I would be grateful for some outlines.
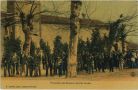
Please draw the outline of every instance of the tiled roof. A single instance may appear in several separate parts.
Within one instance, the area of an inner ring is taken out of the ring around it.
[[[48,15],[41,15],[41,23],[44,24],[62,24],[66,25],[70,23],[70,19],[65,17],[61,17]],[[84,19],[80,19],[80,23],[82,27],[83,26],[90,27],[88,26],[95,27],[97,26],[107,28],[108,26],[109,25],[99,20],[94,20]],[[10,15],[5,13],[7,12],[3,12],[2,10],[1,15],[2,18],[6,16],[6,15]]]
[[[51,24],[69,24],[70,23],[70,19],[65,17],[52,16],[48,15],[41,15],[41,22],[42,24],[46,23]],[[80,19],[80,24],[83,26],[92,26],[96,27],[95,26],[105,27],[109,26],[107,24],[99,20],[94,20],[84,19]]]

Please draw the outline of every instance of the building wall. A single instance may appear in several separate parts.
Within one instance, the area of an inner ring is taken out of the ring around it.
[[[34,30],[33,32],[37,34],[38,34],[39,36],[37,36],[32,35],[32,41],[35,43],[36,47],[40,47],[39,44],[40,38],[43,38],[45,42],[48,42],[51,48],[52,50],[54,45],[53,44],[53,42],[54,40],[57,35],[61,36],[63,44],[64,43],[66,42],[69,43],[69,36],[70,32],[69,25],[65,25],[49,24],[42,24],[41,27],[41,37],[38,37],[40,36],[40,32],[40,28],[39,15],[37,15],[34,20]],[[84,40],[88,39],[86,38],[91,38],[92,30],[84,27],[81,27],[80,31],[79,32],[79,37],[83,39]],[[22,32],[22,28],[20,24],[16,24],[15,27],[15,38],[20,38],[20,39],[22,43],[22,47],[24,43],[24,33]],[[27,5],[22,2],[18,2],[18,3],[20,7],[23,6],[22,10],[27,14],[29,13],[31,6],[31,4],[29,4]],[[105,36],[104,35],[104,34],[108,35],[108,30],[104,29],[101,29],[100,32],[101,37]],[[41,11],[40,10],[40,8],[38,8],[34,11],[37,12]],[[17,12],[19,11],[15,10],[13,11]],[[120,45],[119,43],[119,47],[120,49]],[[13,5],[15,5],[14,3]]]
[[[69,25],[65,25],[49,24],[42,24],[41,27],[41,38],[40,36],[36,36],[32,35],[32,40],[35,44],[36,47],[40,47],[39,42],[40,42],[40,38],[44,39],[45,42],[49,42],[47,43],[49,44],[51,49],[53,50],[53,46],[54,46],[53,42],[56,36],[59,36],[57,35],[61,36],[62,39],[61,39],[63,43],[67,43],[65,42],[69,43],[69,38],[70,32]],[[88,37],[89,39],[91,38],[92,30],[91,30],[87,28],[82,27],[79,32],[79,38],[81,38],[85,41],[86,41]],[[16,35],[15,37],[20,39],[22,44],[23,47],[24,41],[24,33],[22,31],[21,25],[17,24],[15,30]],[[107,36],[109,31],[105,29],[100,29],[100,33],[101,37],[103,37],[105,33]],[[35,33],[39,35],[40,34],[40,30],[38,28],[36,31],[35,29]],[[121,52],[122,49],[121,44],[121,43],[120,41],[118,44],[120,46],[118,46]],[[35,23],[34,25],[36,25]],[[113,47],[112,49],[114,49]]]
[[[53,42],[56,36],[59,36],[57,35],[61,36],[63,44],[64,43],[66,42],[69,43],[69,37],[70,33],[69,24],[68,26],[66,25],[62,25],[48,24],[43,24],[42,26],[41,24],[42,30],[41,29],[42,33],[42,37],[45,41],[49,41],[48,42],[51,47],[52,50],[53,46]],[[87,28],[82,27],[79,32],[79,37],[86,41],[88,37],[90,39],[91,38],[92,30],[91,30]],[[100,32],[101,36],[103,37],[105,33],[108,35],[108,30],[104,29],[101,29]]]

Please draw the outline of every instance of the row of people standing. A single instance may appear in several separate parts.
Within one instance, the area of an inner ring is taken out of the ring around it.
[[[118,68],[122,70],[124,67],[124,58],[122,53],[113,51],[110,55],[106,53],[95,53],[83,52],[83,53],[78,55],[78,71],[80,72],[84,70],[85,71],[89,73],[94,73],[94,71],[98,71],[101,72],[99,71],[105,72],[106,69],[109,69],[110,72],[113,72],[115,67],[120,67]]]
[[[138,53],[135,51],[129,51],[131,50],[127,51],[125,55],[126,65],[124,66],[127,66],[129,68],[138,68]]]
[[[2,62],[2,66],[4,69],[4,76],[14,76],[18,75],[23,76],[41,76],[42,70],[44,70],[46,76],[50,75],[51,76],[56,75],[63,76],[61,75],[66,75],[67,73],[67,56],[63,51],[63,53],[62,57],[57,56],[56,58],[53,54],[46,54],[48,53],[41,54],[38,52],[37,52],[33,55],[26,55],[23,53],[19,55],[18,56],[16,52],[12,53],[14,54],[9,55],[7,54],[3,56]]]
[[[4,76],[13,76],[18,75],[22,76],[23,75],[28,76],[30,72],[30,76],[32,76],[34,70],[35,75],[37,75],[36,70],[38,69],[39,65],[40,62],[38,58],[39,58],[39,56],[35,56],[35,57],[28,55],[23,54],[17,55],[17,54],[15,51],[14,53],[10,55],[6,54],[7,55],[3,56],[2,63],[2,65],[4,69]]]
[[[20,54],[15,53],[11,54],[11,57],[9,54],[5,54],[5,56],[3,56],[2,65],[4,69],[4,76],[13,76],[17,75],[24,76],[41,76],[42,70],[42,68],[45,72],[45,74],[46,76],[51,75],[49,76],[57,75],[61,76],[63,75],[67,75],[67,53],[63,52],[61,56],[56,55],[47,53],[40,54],[39,52],[35,52],[35,54],[33,55],[25,55],[24,53]],[[83,52],[82,54],[78,54],[78,63],[77,68],[78,72],[80,72],[84,70],[88,73],[94,73],[95,71],[99,71],[105,72],[106,68],[107,69],[111,72],[113,72],[115,67],[121,69],[119,70],[123,70],[125,64],[125,68],[127,64],[133,58],[133,54],[130,58],[128,55],[128,53],[124,54],[121,54],[123,53],[113,51],[110,55],[106,53],[95,53]],[[129,63],[132,65],[130,65],[131,67],[134,66],[133,63]],[[137,60],[138,60],[138,59],[134,59]]]

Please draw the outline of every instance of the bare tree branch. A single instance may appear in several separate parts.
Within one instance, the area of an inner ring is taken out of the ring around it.
[[[138,17],[138,15],[134,15],[130,16],[127,16],[122,19],[122,22],[127,22],[134,19]]]
[[[137,28],[136,30],[132,30],[125,33],[127,36],[127,34],[138,30]]]
[[[31,15],[32,11],[34,4],[35,1],[33,1],[30,9],[30,13]]]
[[[138,35],[126,35],[129,36],[138,36]]]
[[[37,4],[32,11],[32,15],[37,7]]]
[[[19,6],[16,0],[15,2],[17,7],[16,7],[19,12],[22,13],[22,10]]]

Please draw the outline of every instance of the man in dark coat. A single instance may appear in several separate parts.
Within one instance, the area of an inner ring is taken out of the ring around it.
[[[94,67],[97,73],[98,69],[97,71],[98,65],[98,56],[95,52],[94,57]]]
[[[25,59],[25,55],[26,54],[22,53],[20,55],[20,75],[21,77],[24,72],[25,74],[25,63],[26,63]]]
[[[58,57],[58,61],[57,59],[58,63],[58,71],[59,77],[62,76],[62,67],[63,69],[62,65],[62,61],[61,57]]]
[[[109,64],[109,68],[110,72],[114,72],[114,61],[113,52],[111,56],[110,55]]]
[[[91,74],[92,70],[92,63],[91,59],[92,61],[90,54],[88,52],[87,59],[87,63],[88,73]]]
[[[46,56],[45,60],[46,58],[46,67],[45,65],[46,69],[46,76],[48,76],[49,74],[48,73],[50,68],[50,75],[51,77],[52,75],[53,63],[53,56],[51,54],[47,53]]]
[[[29,58],[29,71],[31,78],[33,76],[34,66],[35,66],[34,63],[34,58],[35,57],[31,56]]]
[[[99,52],[97,55],[97,63],[98,71],[100,72],[102,68],[102,56]]]
[[[104,64],[105,68],[105,69],[109,68],[109,55],[106,53],[104,53],[104,62],[105,66]]]
[[[58,64],[57,59],[58,61],[58,55],[56,54],[54,54],[54,75],[57,75],[58,68]]]
[[[9,77],[11,74],[11,67],[10,56],[9,58],[8,54],[4,55],[3,54],[2,61],[2,66],[4,69],[4,75],[6,78],[7,74],[7,70],[8,72]]]
[[[50,72],[50,76],[51,76],[54,74],[52,73],[53,69],[54,61],[53,54],[50,54],[49,63]]]
[[[47,57],[46,53],[43,52],[42,57],[42,62],[43,68],[45,71],[46,67],[46,61]]]
[[[102,52],[101,57],[101,64],[102,72],[105,72],[105,65],[104,54]]]
[[[35,60],[34,59],[35,65],[35,76],[41,76],[41,70],[40,66],[41,62],[41,56],[38,52],[38,50],[35,54],[34,58]]]
[[[62,60],[63,68],[63,74],[66,75],[67,75],[67,53],[64,52],[63,55],[63,62]]]
[[[12,72],[13,70],[12,74],[14,77],[16,71],[16,75],[19,75],[19,58],[16,53],[17,52],[15,52],[12,57],[12,70],[13,68]]]

